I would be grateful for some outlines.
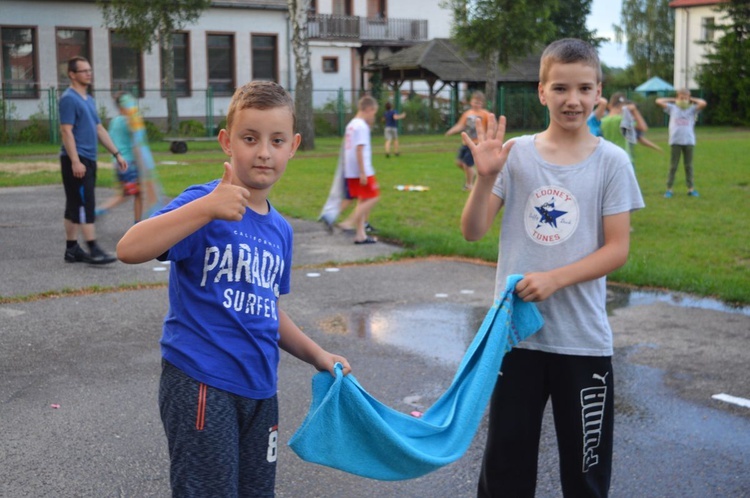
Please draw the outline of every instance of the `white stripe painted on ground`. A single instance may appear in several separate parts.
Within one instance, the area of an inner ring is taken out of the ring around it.
[[[14,317],[22,315],[26,313],[25,311],[16,309],[6,308],[0,308],[0,315],[2,315],[8,317]]]
[[[712,398],[729,403],[738,405],[746,408],[750,408],[750,399],[743,398],[730,395],[724,393],[720,393],[712,396]]]

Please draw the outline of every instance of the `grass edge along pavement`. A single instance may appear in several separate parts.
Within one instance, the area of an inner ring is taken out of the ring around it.
[[[677,172],[673,199],[663,198],[669,160],[666,128],[651,129],[647,136],[663,148],[663,153],[638,146],[636,156],[636,172],[646,203],[646,209],[634,213],[630,256],[627,265],[610,275],[609,281],[639,288],[664,289],[719,299],[730,304],[750,305],[750,217],[744,210],[750,198],[750,129],[698,127],[695,154],[695,184],[702,197],[692,198],[685,195],[683,164]],[[373,211],[371,221],[379,230],[379,238],[401,244],[406,250],[393,258],[448,256],[491,262],[496,261],[499,221],[481,241],[468,243],[461,236],[459,226],[460,216],[467,194],[461,191],[463,176],[454,164],[455,153],[460,143],[460,138],[431,135],[406,135],[400,137],[402,155],[385,159],[382,136],[376,132],[373,136],[373,160],[381,188],[381,200]],[[271,193],[271,201],[284,215],[315,221],[326,197],[336,164],[340,138],[317,138],[315,151],[301,152],[288,164],[287,171]],[[176,195],[189,185],[219,178],[224,157],[217,143],[196,143],[186,155],[173,155],[168,150],[168,143],[153,144],[159,174],[168,195]],[[57,146],[48,145],[0,147],[0,162],[22,162],[27,159],[51,161],[53,171],[19,175],[0,171],[0,186],[55,184],[59,182],[59,173],[55,170]],[[112,175],[107,172],[108,156],[102,154],[98,186],[115,186]],[[398,191],[393,187],[404,184],[429,186],[430,190],[425,192]]]

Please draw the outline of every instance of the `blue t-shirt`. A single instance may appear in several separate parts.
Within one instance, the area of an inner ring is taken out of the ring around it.
[[[197,381],[250,399],[267,399],[277,393],[277,370],[279,358],[279,318],[278,297],[289,292],[292,257],[293,231],[288,222],[269,203],[269,211],[265,216],[248,209],[240,222],[214,220],[171,247],[166,258],[172,262],[169,281],[169,310],[164,321],[161,349],[164,358]],[[190,187],[156,215],[172,210],[212,192],[219,180]]]
[[[587,124],[591,133],[595,136],[600,137],[602,136],[601,124],[601,120],[592,112],[587,120]]]
[[[93,97],[87,95],[85,99],[77,92],[69,87],[63,94],[59,102],[59,116],[61,124],[73,125],[73,133],[75,140],[78,156],[94,161],[97,159],[97,128],[100,122]],[[68,155],[63,144],[61,148],[61,155]]]
[[[394,117],[396,113],[396,111],[392,109],[390,110],[385,111],[384,115],[385,121],[385,126],[388,127],[397,127],[397,121]]]
[[[116,147],[128,164],[128,168],[124,172],[120,170],[116,161],[114,161],[115,170],[119,181],[124,182],[136,182],[138,179],[138,169],[133,152],[132,135],[128,127],[127,118],[122,115],[118,115],[111,120],[109,124],[108,131],[109,135]]]

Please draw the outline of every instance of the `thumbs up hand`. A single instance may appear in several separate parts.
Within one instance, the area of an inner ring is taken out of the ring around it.
[[[207,196],[208,206],[213,219],[220,219],[230,221],[241,221],[249,204],[250,192],[244,187],[232,184],[233,174],[233,166],[228,162],[224,162],[224,173],[220,181],[212,192]]]

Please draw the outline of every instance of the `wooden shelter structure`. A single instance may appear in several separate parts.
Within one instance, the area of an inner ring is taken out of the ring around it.
[[[379,73],[382,82],[392,87],[396,96],[400,95],[400,86],[407,81],[423,80],[428,84],[430,107],[434,108],[434,98],[448,85],[456,108],[458,104],[458,86],[463,82],[475,87],[487,82],[487,66],[476,53],[463,49],[450,39],[436,38],[404,49],[385,58],[373,61],[362,68],[362,72]],[[518,86],[531,86],[535,89],[538,82],[538,76],[540,55],[532,55],[511,62],[508,68],[498,72],[498,85],[512,84]]]

